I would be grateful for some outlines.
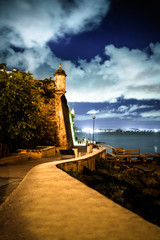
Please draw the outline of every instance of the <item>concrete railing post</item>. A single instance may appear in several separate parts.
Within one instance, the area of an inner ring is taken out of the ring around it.
[[[78,149],[77,148],[73,148],[74,154],[75,154],[75,158],[78,158]]]

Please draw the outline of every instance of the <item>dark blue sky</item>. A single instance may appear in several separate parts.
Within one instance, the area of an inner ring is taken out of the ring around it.
[[[28,70],[34,75],[36,79],[43,79],[51,76],[52,77],[60,62],[67,75],[66,82],[67,97],[70,107],[75,108],[76,116],[76,125],[83,128],[91,124],[92,116],[96,115],[96,124],[97,128],[160,128],[160,16],[159,12],[160,6],[160,1],[156,0],[85,0],[81,1],[77,0],[23,0],[19,1],[13,0],[1,0],[0,19],[0,61],[6,63],[9,69],[18,68],[24,71]]]
[[[107,45],[112,44],[119,48],[125,46],[131,49],[134,48],[143,49],[147,48],[150,43],[159,41],[160,37],[160,33],[159,29],[160,25],[160,15],[159,13],[160,5],[159,1],[155,0],[151,1],[146,0],[112,0],[108,14],[103,19],[101,24],[98,28],[93,31],[89,31],[84,33],[80,33],[74,36],[67,35],[56,43],[51,41],[47,44],[54,49],[54,53],[59,57],[67,60],[69,59],[76,62],[78,58],[90,60],[92,58],[96,55],[101,55],[103,58],[104,48]]]

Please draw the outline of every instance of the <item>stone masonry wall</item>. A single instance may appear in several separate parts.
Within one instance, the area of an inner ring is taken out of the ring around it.
[[[43,99],[41,105],[41,109],[43,113],[44,121],[44,131],[45,133],[44,140],[47,144],[52,145],[58,146],[63,148],[68,149],[72,147],[72,139],[71,128],[69,118],[69,109],[67,103],[67,101],[63,92],[57,91],[55,87],[54,81],[51,81],[47,83],[44,82],[46,81],[40,81],[40,85],[39,88],[40,92],[43,97]]]
[[[73,144],[71,129],[70,121],[69,116],[69,109],[67,103],[67,101],[65,96],[64,94],[61,98],[62,103],[62,107],[64,119],[66,133],[67,143],[68,144],[68,148],[72,148]]]

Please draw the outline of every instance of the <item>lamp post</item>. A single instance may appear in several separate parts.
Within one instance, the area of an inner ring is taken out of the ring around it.
[[[94,116],[92,117],[93,121],[93,144],[94,142],[94,130],[95,118],[97,117]]]

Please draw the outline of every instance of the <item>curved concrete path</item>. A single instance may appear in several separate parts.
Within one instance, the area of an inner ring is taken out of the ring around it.
[[[60,154],[57,154],[54,156],[46,158],[36,159],[24,160],[23,158],[18,161],[17,160],[10,163],[10,161],[6,164],[0,165],[0,204],[5,201],[5,200],[11,193],[14,189],[18,187],[19,183],[22,181],[25,176],[34,166],[44,163],[61,160],[61,158]]]
[[[160,239],[160,228],[146,221],[137,215],[122,207],[75,179],[56,167],[56,164],[63,161],[40,164],[29,171],[29,172],[20,184],[0,207],[0,240],[85,240],[89,239],[100,240],[100,239],[107,240],[158,240]]]

